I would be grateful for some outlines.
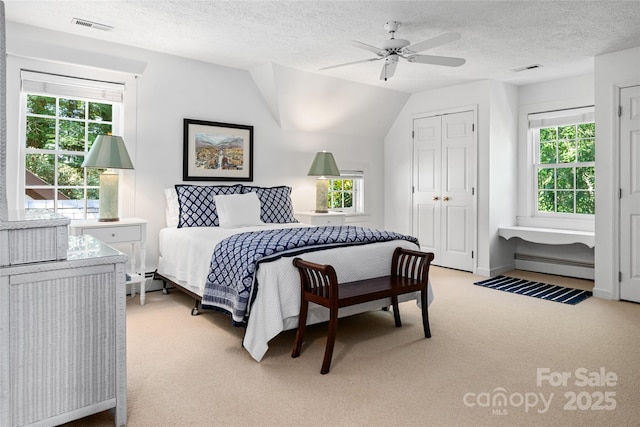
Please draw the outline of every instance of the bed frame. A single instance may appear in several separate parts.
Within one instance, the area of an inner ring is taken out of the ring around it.
[[[174,288],[186,294],[191,297],[195,299],[194,306],[191,311],[191,315],[195,316],[199,314],[201,310],[201,306],[202,296],[201,296],[186,288],[181,285],[173,279],[158,273],[156,269],[153,275],[153,280],[161,280],[163,283],[162,293],[165,295],[169,294],[169,288],[167,288],[167,283],[171,284]]]

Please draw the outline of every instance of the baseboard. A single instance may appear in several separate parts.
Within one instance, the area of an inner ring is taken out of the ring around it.
[[[608,290],[601,289],[596,287],[595,286],[592,292],[593,292],[593,296],[596,297],[609,300],[614,300],[614,297],[612,291]]]
[[[475,274],[480,276],[487,277],[492,277],[490,273],[491,270],[482,268],[477,268]]]
[[[475,274],[480,276],[487,277],[494,277],[502,274],[506,272],[514,270],[516,268],[514,262],[509,262],[509,263],[501,266],[490,268],[491,269],[477,267]]]
[[[488,277],[496,277],[494,276],[500,275],[512,270],[516,269],[516,267],[515,263],[509,263],[509,264],[498,267],[492,268]]]

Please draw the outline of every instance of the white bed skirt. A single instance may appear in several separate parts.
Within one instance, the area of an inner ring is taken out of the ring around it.
[[[284,257],[277,260],[260,264],[257,270],[257,292],[251,308],[243,345],[256,361],[261,361],[268,349],[268,342],[282,331],[297,328],[300,305],[300,277],[292,262],[292,257]],[[223,238],[238,232],[265,230],[264,226],[229,230],[216,227],[166,228],[160,231],[160,254],[158,273],[170,278],[198,295],[202,295],[209,269],[211,255],[217,242]],[[300,258],[314,262],[334,265],[339,282],[344,282],[365,279],[389,274],[393,250],[399,246],[416,250],[415,244],[404,240],[326,249],[302,254]],[[340,317],[378,309],[391,303],[387,301],[376,301],[340,309]],[[329,311],[312,303],[309,308],[307,325],[328,321]],[[273,224],[270,228],[289,228],[307,226],[302,224]],[[408,294],[400,297],[400,301],[415,299],[419,301],[417,294]],[[428,291],[428,303],[434,299],[430,285]]]

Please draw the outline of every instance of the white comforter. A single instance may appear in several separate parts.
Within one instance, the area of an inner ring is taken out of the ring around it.
[[[292,257],[284,257],[277,260],[260,264],[256,276],[259,287],[252,305],[243,344],[255,361],[261,361],[268,348],[268,341],[283,331],[297,327],[297,321],[300,305],[300,288],[298,271],[292,266]],[[308,224],[270,224],[261,226],[226,229],[218,227],[169,228],[160,230],[160,255],[158,272],[197,294],[202,295],[209,269],[211,255],[215,246],[219,241],[236,233],[277,228],[309,227]],[[415,245],[408,241],[401,240],[354,246],[334,248],[302,254],[298,257],[311,261],[326,264],[333,264],[340,282],[364,279],[389,274],[391,259],[394,248],[399,246],[415,249]],[[328,320],[328,309],[310,304],[307,324],[314,324]],[[341,309],[340,317],[376,309],[384,306],[379,302],[371,302]],[[405,295],[403,301],[416,298],[416,295]],[[430,286],[428,292],[429,304],[433,298]]]

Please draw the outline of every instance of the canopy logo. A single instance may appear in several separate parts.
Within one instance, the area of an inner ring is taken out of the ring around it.
[[[586,368],[578,368],[573,371],[553,371],[549,368],[536,368],[536,387],[545,387],[562,388],[566,390],[562,395],[558,393],[563,410],[579,411],[590,410],[614,410],[617,404],[615,391],[604,389],[616,387],[619,378],[616,373],[602,367],[597,370],[590,370]],[[545,393],[538,391],[516,392],[509,393],[505,387],[497,387],[491,391],[483,391],[478,393],[470,392],[465,393],[462,400],[465,406],[490,409],[492,415],[508,415],[510,408],[523,408],[526,413],[535,411],[540,414],[548,413],[555,396],[554,392]],[[578,387],[579,391],[566,389],[570,387]]]

